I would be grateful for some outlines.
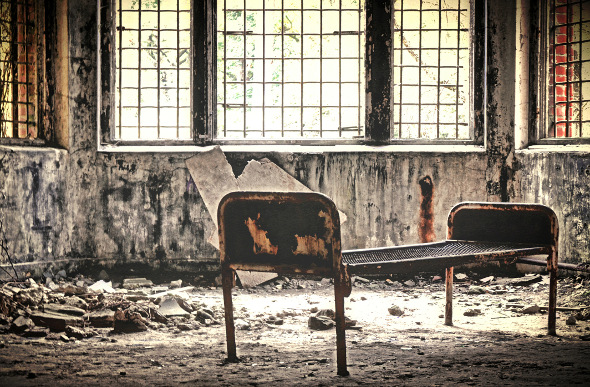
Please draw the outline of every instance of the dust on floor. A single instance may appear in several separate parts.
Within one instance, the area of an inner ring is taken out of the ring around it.
[[[92,337],[77,340],[60,331],[36,338],[23,337],[10,331],[0,336],[0,385],[181,385],[446,385],[560,385],[590,384],[590,322],[586,320],[589,296],[587,279],[570,277],[559,281],[557,337],[546,336],[548,281],[544,275],[518,281],[499,278],[465,279],[455,284],[454,327],[443,325],[444,286],[438,278],[419,278],[403,281],[357,279],[351,295],[346,301],[346,315],[357,324],[346,332],[350,377],[336,376],[334,328],[320,331],[308,329],[308,318],[333,307],[333,287],[327,279],[317,281],[282,278],[260,288],[234,290],[234,297],[239,363],[225,363],[225,336],[221,287],[186,287],[173,295],[179,306],[192,311],[183,316],[168,316],[158,320],[143,317],[147,330],[115,334],[113,328],[92,327],[87,320],[81,330],[93,333]],[[157,310],[168,296],[149,298],[151,292],[166,293],[161,285],[89,297],[89,305],[97,298],[106,306],[116,298],[119,307],[138,305]],[[395,317],[388,310],[393,306],[404,313]],[[125,295],[134,300],[131,305]]]

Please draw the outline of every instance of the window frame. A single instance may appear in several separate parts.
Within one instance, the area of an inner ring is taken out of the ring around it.
[[[487,46],[487,0],[469,0],[471,9],[469,35],[470,39],[469,54],[470,67],[469,73],[469,123],[470,139],[447,139],[435,138],[431,139],[423,138],[416,139],[396,138],[391,138],[389,143],[403,145],[425,145],[429,144],[444,145],[483,145],[485,134],[485,106],[487,85],[486,84],[487,62],[486,64]],[[391,79],[390,94],[386,97],[391,101],[390,114],[393,114],[393,79]],[[393,33],[389,35],[388,45],[392,46]],[[393,131],[393,120],[390,120],[390,132]],[[393,60],[391,58],[390,69],[391,74]],[[393,25],[390,30],[393,32]]]
[[[36,44],[35,49],[36,86],[37,90],[35,98],[36,109],[35,110],[37,134],[35,138],[0,137],[0,145],[11,146],[17,146],[40,147],[51,145],[54,138],[54,128],[55,124],[48,112],[53,106],[55,85],[48,80],[49,74],[53,74],[55,62],[52,58],[54,57],[57,44],[56,41],[56,0],[49,0],[45,1],[33,0],[35,8],[35,26]]]
[[[114,0],[97,0],[98,12],[98,86],[98,147],[119,146],[176,146],[199,145],[346,145],[354,144],[367,145],[417,144],[422,145],[480,145],[484,144],[486,50],[487,0],[469,0],[473,10],[470,17],[470,117],[469,122],[472,138],[467,140],[439,139],[392,139],[391,134],[393,106],[391,87],[393,54],[391,47],[393,22],[392,6],[391,1],[365,0],[365,139],[312,139],[224,140],[214,138],[216,130],[217,91],[216,87],[217,0],[191,0],[191,18],[192,22],[191,37],[192,62],[191,67],[191,126],[192,140],[115,140],[114,135],[115,99],[114,95],[115,81],[115,13]]]
[[[590,137],[548,137],[549,129],[548,125],[550,120],[549,103],[550,72],[552,68],[550,61],[550,51],[551,47],[550,30],[551,26],[550,15],[551,0],[544,0],[540,2],[531,1],[531,31],[537,31],[537,34],[531,34],[531,48],[530,61],[531,77],[537,77],[531,80],[532,87],[530,100],[535,102],[533,107],[532,105],[531,120],[534,124],[529,133],[529,143],[533,145],[586,145],[590,144]]]

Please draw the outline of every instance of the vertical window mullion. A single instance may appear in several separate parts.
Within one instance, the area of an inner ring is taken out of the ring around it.
[[[142,43],[143,31],[141,27],[142,25],[142,2],[138,0],[138,36],[139,34],[138,43],[138,91],[137,89],[138,99],[137,119],[138,129],[138,138],[141,138],[141,110],[142,106],[141,99],[141,93],[142,85],[141,81],[142,63]],[[122,42],[119,43],[122,44]]]
[[[12,40],[12,47],[10,55],[11,68],[12,72],[11,77],[12,93],[12,127],[13,131],[12,138],[19,138],[18,111],[18,34],[18,4],[13,2],[11,5],[11,18]]]
[[[320,59],[319,82],[319,107],[320,111],[319,124],[319,135],[321,139],[323,136],[323,118],[322,120],[323,114],[323,55],[324,57],[323,48],[323,39],[324,35],[323,30],[323,4],[320,0],[320,40],[319,38],[320,45],[319,50],[320,48]]]
[[[400,48],[399,53],[400,57],[399,72],[400,76],[399,89],[399,109],[398,126],[399,136],[401,139],[402,131],[402,122],[403,117],[402,113],[403,99],[403,83],[404,85],[403,77],[404,63],[403,59],[404,35],[404,0],[401,0],[401,4],[400,9],[402,10],[400,13]]]
[[[160,78],[161,70],[161,21],[160,4],[160,0],[157,3],[157,31],[158,37],[157,39],[158,43],[156,57],[157,75],[157,87],[156,91],[157,95],[156,100],[157,122],[157,127],[156,136],[158,139],[161,138],[161,103],[160,99],[161,89],[161,76]]]
[[[177,56],[176,65],[176,82],[177,86],[176,99],[176,109],[175,107],[176,115],[176,135],[178,139],[180,136],[180,96],[181,92],[180,77],[180,17],[177,17],[176,30],[176,52]],[[180,0],[176,0],[176,11],[178,16],[180,16]]]
[[[460,60],[461,46],[460,40],[461,24],[461,0],[458,0],[457,9],[457,55],[457,66],[455,92],[455,138],[459,138],[459,118],[460,96],[460,74],[461,70],[460,66],[461,64]]]
[[[339,5],[339,14],[338,18],[339,22],[338,41],[339,62],[338,71],[338,124],[338,133],[339,137],[342,137],[342,0],[340,0]]]
[[[360,108],[361,106],[361,70],[361,58],[362,54],[361,37],[362,14],[361,9],[362,5],[359,0],[358,16],[357,21],[358,28],[359,33],[357,37],[357,55],[358,59],[357,64],[357,69],[358,77],[356,78],[357,82],[357,107],[358,105],[357,114],[357,126],[358,124],[357,136],[361,136],[361,126],[365,124],[360,121],[362,117]]]
[[[243,133],[244,139],[247,135],[247,80],[247,69],[246,65],[247,51],[247,39],[246,26],[247,20],[246,18],[247,8],[244,0],[244,6],[242,14],[243,20],[243,45],[244,55],[241,59],[242,66],[243,88]]]
[[[303,114],[304,110],[303,106],[304,94],[304,59],[303,61],[304,55],[304,21],[303,0],[299,1],[300,9],[301,20],[300,27],[300,67],[301,71],[300,82],[300,136],[303,137],[304,133],[303,119],[304,115]]]
[[[423,33],[422,32],[422,20],[423,4],[420,0],[419,17],[419,32],[418,55],[418,138],[422,138],[422,75],[422,53],[423,49],[422,40]],[[440,50],[438,50],[439,54],[440,56]]]
[[[227,82],[227,0],[223,0],[224,2],[223,10],[224,24],[223,38],[224,40],[224,59],[223,63],[224,67],[223,75],[224,95],[223,109],[224,119],[224,136],[227,136],[228,125],[227,116],[228,105],[227,102],[227,89],[228,91]]]
[[[570,121],[571,97],[570,88],[571,84],[570,79],[570,56],[571,44],[569,40],[569,31],[570,27],[569,18],[572,5],[568,3],[566,6],[566,18],[565,25],[567,37],[566,38],[566,54],[565,58],[566,74],[565,90],[566,92],[565,107],[566,105],[565,114],[566,123],[565,128],[565,137],[570,137],[571,135],[570,129],[571,125]]]
[[[117,91],[119,96],[118,106],[115,108],[119,111],[118,118],[118,126],[119,130],[118,137],[122,137],[122,89],[121,85],[122,73],[122,44],[121,44],[123,37],[123,28],[119,28],[118,32],[119,36],[119,45],[118,49],[119,53],[118,60],[119,86]],[[118,0],[119,2],[119,8],[118,12],[119,16],[119,24],[121,24],[122,16],[122,0]]]
[[[285,54],[285,48],[284,41],[285,33],[284,29],[285,24],[284,21],[285,15],[284,4],[284,0],[281,0],[281,61],[281,75],[282,73],[281,82],[281,135],[283,138],[285,134],[284,132],[285,122],[284,118],[285,114],[284,100],[285,80],[284,62]]]
[[[262,62],[263,68],[262,91],[263,89],[262,96],[262,137],[266,137],[266,61],[266,5],[263,0],[263,31],[262,35],[263,49]]]
[[[552,5],[551,13],[552,17],[552,23],[551,28],[553,32],[550,37],[551,41],[551,47],[553,56],[552,60],[553,62],[551,67],[552,75],[552,90],[553,124],[553,137],[557,137],[558,130],[557,115],[558,110],[557,103],[557,94],[556,96],[557,89],[556,84],[557,86],[557,71],[556,73],[557,52],[555,34],[556,25],[557,17],[555,10]]]
[[[436,116],[437,138],[441,137],[440,136],[440,115],[441,107],[440,103],[441,87],[441,59],[442,37],[442,4],[439,0],[438,7],[438,45],[437,66],[438,64],[437,73],[437,98],[436,96],[437,103]]]

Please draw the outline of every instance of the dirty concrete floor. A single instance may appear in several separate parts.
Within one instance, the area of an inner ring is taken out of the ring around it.
[[[312,310],[333,307],[333,286],[317,281],[301,289],[283,289],[273,284],[257,290],[234,290],[236,318],[247,322],[249,329],[236,331],[240,363],[225,364],[225,332],[222,324],[186,331],[158,329],[145,332],[114,335],[109,328],[98,329],[100,334],[92,338],[70,342],[40,338],[24,338],[10,334],[0,335],[0,385],[153,385],[351,385],[565,385],[590,383],[590,341],[585,341],[590,331],[590,321],[577,321],[576,325],[565,325],[570,312],[558,312],[558,337],[546,336],[546,313],[527,315],[516,312],[511,305],[547,305],[547,280],[528,286],[511,286],[499,294],[467,294],[468,284],[457,284],[455,291],[454,327],[443,326],[444,294],[441,283],[427,286],[372,287],[365,283],[355,287],[346,302],[347,317],[357,321],[360,330],[346,330],[350,377],[336,376],[335,353],[335,330],[311,331],[306,324]],[[196,288],[189,294],[215,312],[221,322],[222,296],[220,288]],[[574,293],[588,287],[562,279],[559,289],[559,305],[566,305]],[[406,311],[400,318],[390,315],[387,310],[393,303]],[[284,321],[283,325],[267,324],[268,316],[278,316]],[[482,314],[464,317],[464,311],[478,308]]]

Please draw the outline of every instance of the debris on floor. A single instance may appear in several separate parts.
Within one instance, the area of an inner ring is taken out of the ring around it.
[[[223,304],[220,286],[197,286],[178,280],[163,284],[155,284],[148,278],[126,278],[120,283],[107,282],[105,273],[101,272],[96,280],[79,275],[70,279],[63,270],[39,283],[31,278],[21,282],[9,282],[0,286],[0,333],[60,340],[66,342],[108,335],[150,331],[180,333],[223,325]],[[473,318],[468,323],[507,318],[520,318],[546,314],[546,295],[549,284],[546,276],[536,275],[517,278],[486,277],[479,279],[474,274],[460,276],[463,282],[455,284],[454,301],[460,315]],[[437,308],[430,315],[439,317],[444,309],[444,284],[438,276],[367,278],[356,276],[354,280],[355,288],[351,297],[347,298],[346,329],[361,330],[355,310],[369,308],[390,317],[401,317],[396,324],[411,324],[422,326],[433,319],[420,317],[423,300]],[[331,278],[310,279],[279,277],[258,286],[233,290],[244,297],[255,297],[260,294],[287,302],[296,294],[310,294],[307,308],[283,308],[273,314],[264,309],[256,312],[256,304],[243,304],[236,312],[236,326],[238,330],[260,332],[269,329],[293,329],[306,323],[310,331],[328,330],[334,328],[334,313],[325,302],[313,296],[334,291]],[[562,311],[562,323],[582,334],[587,334],[590,329],[590,294],[587,290],[588,280],[584,278],[560,278],[558,303],[570,305],[557,308]],[[393,300],[384,305],[383,299]],[[473,319],[482,314],[483,318]]]

